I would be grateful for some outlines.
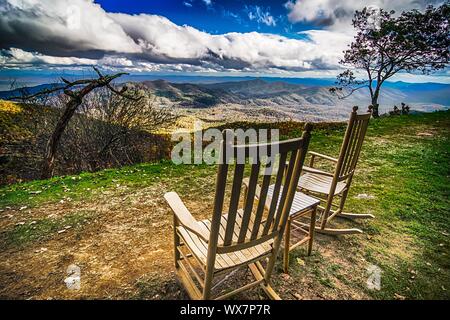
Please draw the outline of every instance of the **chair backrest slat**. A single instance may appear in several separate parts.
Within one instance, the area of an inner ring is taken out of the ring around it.
[[[258,180],[259,173],[260,167],[260,161],[255,161],[256,163],[251,165],[251,171],[248,189],[247,195],[246,196],[244,210],[242,218],[241,227],[237,243],[243,243],[246,238],[247,233],[254,202],[255,199],[256,187]]]
[[[276,177],[274,188],[273,192],[270,206],[266,221],[263,230],[263,235],[267,235],[273,222],[273,221],[278,204],[278,201],[282,184],[285,171],[285,165],[287,157],[287,152],[285,152],[280,154],[278,171]]]
[[[281,236],[286,224],[292,205],[297,188],[302,168],[306,157],[306,153],[309,143],[309,138],[302,141],[301,149],[291,151],[291,159],[289,164],[289,168],[292,164],[293,170],[288,183],[286,178],[286,181],[283,189],[288,189],[287,193],[286,198],[283,203],[281,201],[280,204],[283,208],[282,209],[280,223],[277,231],[279,231]],[[293,157],[296,160],[292,161]]]
[[[234,226],[238,209],[241,191],[242,182],[245,168],[245,164],[236,164],[233,180],[233,184],[231,194],[229,210],[227,220],[228,218],[226,230],[224,238],[224,245],[230,245],[232,241],[234,233]]]
[[[225,193],[225,189],[227,177],[228,165],[225,160],[224,162],[219,164],[217,177],[214,203],[213,212],[213,218],[221,215],[223,208]],[[211,223],[210,236],[208,250],[208,255],[213,253],[215,251],[214,247],[217,247],[218,238],[220,227],[220,220],[219,223]],[[221,147],[221,152],[225,151],[225,147]],[[220,145],[225,146],[224,141]],[[222,153],[221,157],[224,155]]]
[[[258,196],[259,201],[255,215],[254,223],[250,239],[253,240],[257,238],[260,228],[261,222],[265,208],[265,204],[269,187],[271,180],[272,166],[267,166],[269,167],[264,168],[264,175],[261,187],[260,193]]]
[[[341,148],[335,173],[335,177],[339,180],[349,177],[354,173],[361,149],[362,144],[364,140],[368,125],[371,113],[357,114],[357,107],[354,107],[347,128]]]
[[[349,166],[350,170],[354,170],[356,167],[357,162],[359,158],[360,153],[365,135],[367,131],[369,121],[366,121],[362,123],[361,128],[360,136],[362,136],[362,138],[358,140],[358,142],[355,148],[353,159]]]
[[[211,233],[208,245],[208,256],[214,255],[220,248],[221,252],[230,252],[254,245],[273,238],[280,234],[281,229],[285,224],[290,207],[295,191],[310,139],[311,125],[307,124],[302,138],[270,143],[251,145],[228,145],[224,142],[221,143],[221,156],[225,161],[228,157],[227,152],[236,156],[240,150],[245,152],[245,161],[233,165],[224,163],[220,164],[217,176],[216,191],[213,216],[210,227]],[[242,211],[238,209],[242,192],[241,189],[246,166],[251,166],[247,191],[244,197],[243,207]],[[228,212],[226,217],[222,216],[225,200],[228,171],[233,170]],[[266,205],[270,183],[276,170],[276,175],[270,207],[266,210]],[[263,163],[259,152],[265,151],[272,161],[278,157],[280,166],[276,167],[274,163]],[[291,176],[286,176],[283,188],[283,178],[285,170],[285,163],[289,159],[287,171]],[[254,206],[255,198],[258,198],[258,205]],[[260,178],[260,170],[265,174]],[[260,185],[258,195],[255,193]],[[229,147],[233,152],[227,151]]]
[[[347,173],[350,168],[349,169],[349,164],[352,160],[352,157],[355,146],[357,143],[358,139],[357,139],[359,131],[361,126],[360,127],[361,122],[355,119],[353,125],[348,143],[345,154],[345,156],[342,167],[341,168],[341,173],[342,175]]]
[[[287,195],[288,191],[288,187],[283,187],[285,188],[282,188],[281,196],[279,200],[279,204],[274,218],[274,222],[272,228],[272,232],[276,231],[278,227],[281,217],[283,210],[283,206],[281,205],[285,202]],[[294,166],[296,159],[296,153],[293,151],[292,153],[291,151],[289,163],[287,168],[284,182],[284,186],[285,186],[289,185],[292,179],[293,172],[294,170]]]

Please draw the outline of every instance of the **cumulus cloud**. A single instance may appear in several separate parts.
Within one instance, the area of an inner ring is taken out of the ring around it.
[[[210,73],[226,71],[226,69],[217,65],[203,66],[195,66],[181,63],[169,64],[157,63],[140,60],[132,60],[121,56],[107,55],[100,59],[91,59],[72,57],[57,57],[45,55],[35,52],[29,52],[16,48],[11,48],[7,50],[0,50],[0,63],[3,68],[8,69],[22,69],[26,67],[41,68],[66,68],[77,69],[84,67],[95,65],[100,65],[102,69],[115,71],[119,70],[127,72],[197,72]]]
[[[144,71],[163,70],[173,70],[219,72],[231,71],[256,72],[271,70],[299,71],[336,69],[342,52],[351,41],[351,36],[329,30],[313,30],[302,32],[302,39],[294,39],[272,34],[264,34],[256,32],[214,35],[186,25],[180,26],[161,16],[145,14],[135,15],[106,12],[91,0],[0,0],[0,44],[2,65],[32,64],[73,65],[99,64],[109,68]],[[259,18],[267,17],[262,9]]]
[[[294,23],[301,22],[311,22],[318,25],[327,26],[335,29],[350,30],[351,28],[350,22],[354,14],[355,10],[360,10],[366,6],[376,7],[399,12],[416,8],[421,10],[430,4],[438,4],[444,2],[441,0],[379,0],[357,1],[327,0],[290,0],[285,3],[285,7],[289,10],[288,17],[290,21]]]
[[[45,55],[35,52],[28,52],[18,48],[11,48],[7,50],[0,50],[0,64],[11,67],[16,66],[45,64],[46,65],[62,65],[66,66],[75,65],[93,65],[97,63],[97,60],[83,58],[69,57],[57,57]]]
[[[89,0],[65,0],[61,1],[43,0],[0,0],[0,28],[1,32],[0,43],[1,48],[17,46],[38,51],[44,54],[53,54],[65,56],[71,55],[76,51],[78,56],[89,57],[97,56],[102,52],[112,52],[133,53],[138,52],[142,49],[124,32],[120,25],[116,24],[100,6]]]
[[[194,65],[200,65],[211,63],[223,66],[230,69],[240,69],[273,67],[282,69],[291,68],[297,70],[314,68],[319,69],[331,67],[336,68],[339,58],[347,43],[351,42],[351,37],[338,33],[327,31],[312,30],[303,32],[306,40],[290,39],[282,36],[255,32],[245,33],[231,33],[220,35],[212,35],[189,26],[179,26],[163,17],[143,14],[135,16],[124,14],[111,14],[112,19],[122,27],[124,31],[140,45],[143,51],[140,57],[154,62],[177,63],[188,63]],[[334,45],[333,50],[329,50],[331,41]]]

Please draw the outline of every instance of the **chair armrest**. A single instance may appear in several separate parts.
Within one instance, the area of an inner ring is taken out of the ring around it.
[[[316,174],[323,175],[331,177],[335,176],[334,175],[328,172],[327,172],[317,169],[306,166],[303,166],[302,168],[302,172],[307,172]]]
[[[334,162],[338,163],[338,159],[325,155],[321,154],[317,152],[312,151],[308,151],[308,154],[312,154],[310,155],[315,156]]]
[[[186,207],[176,192],[169,192],[164,195],[164,197],[168,203],[177,219],[178,219],[181,225],[190,231],[194,233],[204,240],[205,242],[209,242],[209,233],[202,229],[196,219],[192,215]]]

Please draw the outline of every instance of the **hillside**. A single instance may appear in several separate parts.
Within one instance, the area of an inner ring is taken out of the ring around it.
[[[174,272],[172,240],[172,215],[163,197],[164,192],[176,190],[197,219],[210,217],[212,211],[216,166],[174,165],[169,162],[158,162],[31,182],[17,184],[0,188],[0,299],[94,299],[182,299],[187,297]],[[307,257],[303,248],[293,250],[289,275],[281,274],[279,261],[273,279],[274,287],[283,299],[450,299],[450,281],[449,250],[450,219],[449,215],[450,111],[434,113],[382,118],[371,121],[346,208],[349,212],[372,213],[377,217],[373,220],[357,221],[336,220],[338,225],[355,226],[365,231],[364,235],[336,237],[317,235],[312,256]],[[313,133],[310,149],[330,155],[338,154],[345,124],[322,124]],[[64,283],[70,263],[81,267],[82,286],[80,290],[68,290]],[[367,289],[367,270],[372,264],[382,269],[380,291]],[[281,127],[283,138],[298,136],[302,130],[298,122],[260,125]],[[257,288],[236,297],[240,299],[266,299],[265,295]],[[249,273],[241,272],[231,278],[224,287],[233,287],[232,281],[245,282]]]
[[[158,160],[169,157],[171,144],[167,135],[159,134],[153,134],[149,132],[132,128],[130,130],[116,123],[86,115],[78,112],[71,120],[62,138],[56,158],[55,175],[78,173],[82,171],[95,171],[107,168]],[[59,117],[60,109],[38,105],[16,103],[0,100],[0,185],[38,178],[43,155],[47,141]],[[100,152],[106,146],[110,146],[107,152]]]

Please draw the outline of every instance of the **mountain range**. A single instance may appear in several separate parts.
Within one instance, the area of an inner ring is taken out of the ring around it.
[[[136,86],[149,91],[156,96],[158,105],[176,109],[183,115],[191,115],[207,121],[220,121],[242,119],[249,120],[262,119],[269,120],[292,119],[317,121],[324,120],[342,120],[348,117],[348,113],[352,106],[357,105],[365,109],[370,103],[369,94],[367,88],[356,91],[346,99],[339,99],[328,90],[334,84],[328,79],[309,81],[302,79],[258,79],[212,82],[213,81],[192,83],[184,82],[171,82],[160,79],[126,83],[130,86]],[[447,109],[450,105],[450,85],[437,83],[422,83],[388,82],[383,86],[380,101],[380,112],[386,112],[393,109],[394,104],[398,106],[403,102],[409,105],[412,110],[423,111],[432,111],[442,109]],[[25,90],[29,95],[47,88],[62,85],[57,83],[40,85],[19,90],[0,91],[0,99],[18,95]]]
[[[316,121],[327,120],[342,120],[348,117],[348,113],[355,104],[365,109],[370,103],[369,94],[367,89],[358,90],[346,99],[339,99],[328,90],[332,85],[297,83],[282,81],[270,81],[259,79],[252,80],[219,82],[215,83],[176,83],[163,80],[145,81],[138,83],[144,88],[151,91],[158,99],[159,104],[183,110],[187,113],[208,121],[222,121],[239,119],[252,120],[263,118],[270,120],[292,119]],[[416,84],[400,82],[386,84],[383,88],[380,99],[380,109],[382,113],[392,110],[394,105],[400,106],[402,102],[410,105],[411,109],[418,111],[431,111],[445,109],[450,105],[450,84],[426,83]]]

